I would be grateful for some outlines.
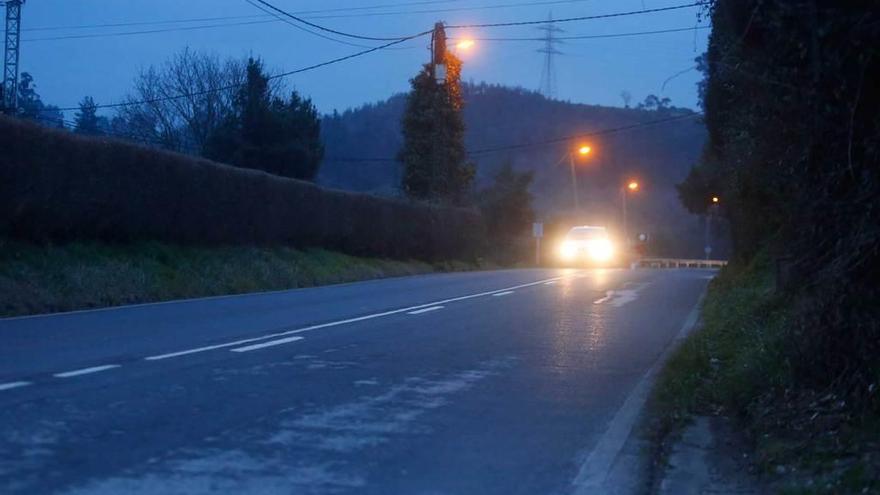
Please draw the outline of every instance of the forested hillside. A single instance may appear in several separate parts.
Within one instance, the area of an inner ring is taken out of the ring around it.
[[[637,178],[643,185],[642,192],[630,198],[630,219],[632,230],[652,232],[663,255],[702,256],[704,227],[701,219],[685,211],[676,197],[675,184],[681,182],[698,158],[707,136],[699,117],[687,118],[691,111],[661,104],[643,109],[603,107],[550,100],[532,91],[484,84],[464,86],[467,148],[472,152],[489,148],[508,148],[486,153],[470,153],[477,166],[478,191],[506,161],[517,170],[535,172],[532,189],[539,218],[548,221],[570,214],[573,203],[567,153],[581,141],[588,142],[595,151],[587,160],[578,160],[581,202],[585,215],[581,220],[618,227],[620,222],[620,186],[628,178]],[[394,159],[401,145],[400,122],[406,95],[395,95],[385,101],[326,116],[322,123],[322,136],[327,151],[317,180],[326,186],[384,194],[396,194],[400,176],[399,165]],[[685,117],[678,120],[582,139],[565,140],[560,138],[666,119]]]

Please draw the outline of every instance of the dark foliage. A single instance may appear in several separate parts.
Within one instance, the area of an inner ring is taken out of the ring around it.
[[[76,113],[75,118],[74,132],[81,134],[94,135],[100,135],[105,133],[109,127],[109,123],[106,117],[97,115],[97,105],[92,97],[86,96],[79,104],[80,110]]]
[[[580,169],[580,199],[589,218],[570,219],[578,223],[601,223],[613,228],[620,222],[620,187],[623,180],[635,176],[643,183],[644,193],[631,197],[629,213],[630,226],[634,231],[650,233],[654,239],[668,238],[664,253],[681,257],[703,257],[703,223],[687,211],[678,200],[674,186],[683,179],[699,157],[707,134],[699,118],[686,119],[593,138],[595,156]],[[691,114],[690,109],[670,108],[661,112],[597,106],[550,100],[533,91],[495,85],[466,83],[461,85],[464,99],[465,141],[467,149],[489,148],[517,143],[535,143],[543,140],[671,117]],[[323,117],[322,133],[327,149],[327,156],[319,174],[319,182],[333,187],[391,195],[396,193],[401,174],[399,164],[392,161],[356,160],[360,157],[376,158],[393,157],[403,142],[399,124],[406,105],[406,95],[396,95],[385,101]],[[565,142],[471,156],[476,168],[475,188],[489,187],[503,162],[509,161],[515,170],[533,172],[534,179],[530,187],[536,212],[543,220],[568,212],[573,205],[568,165],[559,159],[569,151]],[[715,239],[713,256],[726,257],[725,237]]]
[[[402,188],[409,197],[424,200],[437,200],[460,203],[469,196],[475,173],[474,165],[467,162],[464,140],[463,100],[460,83],[461,62],[452,55],[446,54],[448,70],[445,83],[439,84],[435,79],[431,66],[427,65],[411,80],[412,90],[408,96],[402,123],[403,144],[397,156],[404,166]]]
[[[113,140],[79,136],[4,117],[0,120],[0,209],[0,233],[15,238],[42,241],[81,239],[124,241],[143,239],[196,244],[283,244],[297,247],[318,246],[354,254],[434,260],[475,257],[483,237],[483,224],[477,211],[436,207],[319,188],[309,183]]]
[[[231,115],[209,137],[206,147],[205,156],[211,159],[241,167],[262,170],[276,175],[307,180],[313,179],[319,167],[324,151],[320,138],[320,122],[315,108],[309,99],[303,99],[294,90],[287,101],[272,96],[268,78],[259,60],[249,59],[246,71],[246,82],[235,98]]]
[[[477,199],[487,226],[487,232],[499,254],[509,254],[512,259],[523,259],[523,253],[516,249],[524,245],[529,245],[531,234],[531,226],[535,216],[532,206],[532,197],[529,190],[533,177],[533,172],[515,172],[510,164],[506,162],[495,176],[492,185],[480,191]]]
[[[64,127],[63,115],[59,110],[57,106],[45,104],[40,97],[36,90],[36,85],[32,76],[27,72],[21,72],[18,88],[18,97],[16,114],[18,117],[39,122],[43,125],[60,128]]]
[[[717,0],[711,9],[713,29],[707,56],[704,101],[710,141],[701,164],[679,188],[686,205],[693,211],[703,210],[712,193],[722,197],[722,211],[730,221],[737,255],[748,260],[768,244],[775,255],[791,257],[793,277],[787,287],[799,308],[791,325],[788,345],[798,384],[819,389],[832,386],[845,393],[853,404],[880,406],[877,391],[880,374],[880,241],[880,25],[880,5],[870,1],[795,0],[780,2]]]

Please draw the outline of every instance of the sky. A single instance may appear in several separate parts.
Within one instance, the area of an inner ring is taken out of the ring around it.
[[[185,47],[229,57],[261,56],[270,72],[292,70],[361,51],[382,43],[328,35],[330,40],[303,31],[270,16],[243,0],[27,0],[22,10],[21,71],[31,72],[44,103],[70,108],[88,94],[100,104],[115,103],[128,93],[137,71],[162,62]],[[672,11],[558,23],[560,37],[603,35],[688,28],[681,32],[622,37],[565,40],[556,47],[564,54],[555,56],[556,98],[577,103],[623,106],[621,91],[631,92],[634,104],[649,94],[669,97],[676,106],[697,108],[697,70],[688,70],[707,46],[708,22],[696,6]],[[272,4],[317,24],[340,31],[379,38],[405,36],[428,30],[439,20],[451,25],[536,21],[627,12],[693,3],[687,0],[268,0]],[[286,83],[311,99],[323,114],[379,101],[408,89],[410,79],[429,58],[428,36],[349,60],[289,77]],[[477,40],[472,48],[459,54],[464,61],[462,79],[539,90],[544,60],[541,41],[493,40],[482,38],[535,38],[544,35],[536,26],[449,29],[448,36],[455,38],[469,37]]]

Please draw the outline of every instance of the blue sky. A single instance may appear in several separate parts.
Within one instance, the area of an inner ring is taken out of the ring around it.
[[[321,38],[274,20],[243,0],[28,0],[23,8],[21,70],[32,73],[44,102],[66,107],[75,105],[84,95],[92,95],[98,103],[111,103],[125,96],[138,69],[159,63],[186,46],[231,57],[261,56],[271,70],[290,70],[364,50]],[[670,97],[676,106],[697,107],[696,83],[700,74],[692,70],[673,79],[661,90],[665,79],[692,66],[694,58],[705,50],[709,29],[689,30],[681,32],[617,38],[569,40],[557,47],[565,54],[556,57],[557,98],[580,103],[622,106],[620,91],[629,90],[636,102],[651,93]],[[546,19],[551,11],[554,19],[647,9],[692,3],[682,0],[270,0],[277,6],[332,29],[380,37],[406,35],[428,30],[438,19],[450,24],[496,23]],[[383,50],[349,61],[287,78],[287,83],[312,99],[323,113],[381,100],[408,88],[408,80],[428,58],[427,37],[406,42],[400,49]],[[464,55],[463,79],[538,89],[543,63],[538,41],[485,41]],[[558,24],[566,31],[559,36],[599,35],[685,28],[706,25],[706,18],[698,19],[697,7],[665,12]],[[452,30],[449,36],[528,38],[542,35],[535,26]],[[102,35],[182,28],[187,29],[146,34]],[[85,26],[139,23],[137,25],[81,28]],[[371,46],[378,42],[338,39]],[[46,38],[94,35],[98,37],[55,39]],[[216,20],[177,22],[210,17]],[[220,27],[189,29],[207,25]]]

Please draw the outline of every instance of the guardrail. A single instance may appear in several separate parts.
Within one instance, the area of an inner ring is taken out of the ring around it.
[[[665,258],[647,258],[639,260],[636,264],[638,267],[649,268],[720,268],[727,265],[728,261],[724,260],[683,259]]]

